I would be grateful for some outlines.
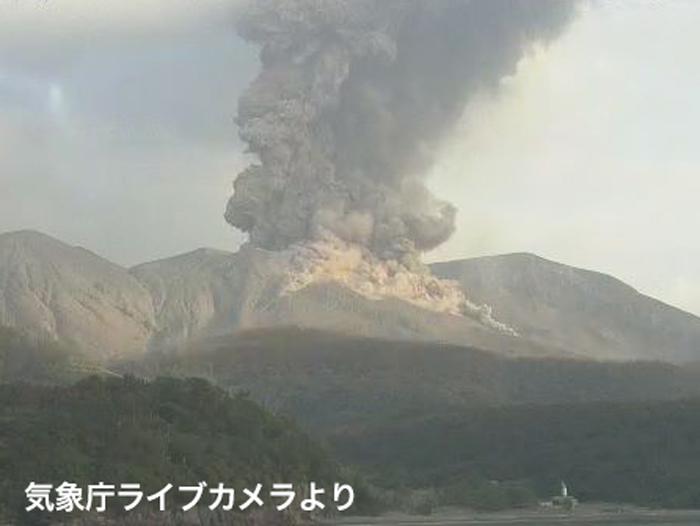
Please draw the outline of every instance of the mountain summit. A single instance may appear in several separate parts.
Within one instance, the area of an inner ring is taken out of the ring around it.
[[[440,277],[457,280],[476,301],[489,304],[504,322],[516,327],[521,335],[538,343],[552,345],[583,355],[622,359],[645,359],[677,362],[698,360],[700,356],[700,318],[640,293],[628,285],[610,276],[553,262],[532,254],[517,253],[506,255],[477,258],[433,264],[432,271]]]
[[[82,248],[72,247],[38,232],[23,231],[0,235],[0,323],[35,334],[71,343],[87,353],[102,358],[184,346],[199,339],[222,335],[253,327],[297,326],[387,339],[442,342],[472,346],[503,354],[627,360],[646,359],[680,362],[695,361],[700,354],[700,318],[643,295],[610,276],[566,266],[525,253],[434,264],[431,269],[437,276],[457,280],[472,299],[493,307],[494,316],[518,330],[518,337],[491,330],[474,319],[426,310],[395,298],[372,300],[333,282],[314,283],[290,294],[281,287],[285,269],[272,252],[246,246],[236,253],[205,249],[125,269]]]
[[[82,248],[70,246],[41,233],[30,231],[20,231],[0,235],[0,324],[25,330],[34,336],[62,340],[96,357],[107,357],[117,353],[126,354],[143,351],[149,341],[155,322],[152,301],[148,289],[124,269]]]

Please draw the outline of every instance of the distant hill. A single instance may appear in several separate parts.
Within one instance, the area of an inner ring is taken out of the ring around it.
[[[151,297],[146,287],[120,267],[84,249],[69,246],[48,236],[32,231],[23,231],[0,235],[0,325],[22,329],[40,338],[51,338],[67,342],[95,357],[106,357],[143,351],[151,335],[155,321]]]
[[[439,342],[479,348],[504,355],[624,360],[645,359],[686,362],[700,359],[700,319],[689,314],[642,295],[612,277],[561,265],[529,255],[513,255],[452,262],[432,265],[436,274],[458,280],[471,298],[493,306],[495,317],[516,328],[520,335],[516,337],[498,332],[470,318],[433,312],[396,299],[371,300],[335,283],[316,283],[292,294],[282,293],[281,282],[286,269],[274,253],[245,246],[237,254],[207,249],[137,266],[129,271],[81,248],[72,247],[37,232],[24,231],[0,235],[0,324],[69,343],[92,357],[105,359],[185,346],[195,341],[257,327],[297,326],[353,335],[405,341]]]
[[[123,370],[154,376],[162,375],[203,376],[228,389],[248,391],[252,397],[273,409],[292,416],[308,427],[324,433],[346,427],[350,429],[392,419],[462,410],[475,407],[521,404],[547,404],[609,401],[668,400],[700,395],[700,369],[660,363],[613,363],[551,358],[547,359],[506,357],[472,348],[426,342],[390,341],[293,328],[251,330],[237,335],[200,341],[181,353],[161,355],[151,354],[144,360],[121,365]]]
[[[433,264],[432,269],[437,276],[457,280],[475,301],[489,304],[503,321],[517,328],[521,335],[535,342],[567,349],[572,353],[592,357],[626,359],[651,359],[678,362],[698,360],[700,356],[700,318],[639,293],[628,285],[608,275],[567,266],[529,254],[513,254]]]

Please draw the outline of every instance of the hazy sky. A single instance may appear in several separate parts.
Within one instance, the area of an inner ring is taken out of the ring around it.
[[[523,59],[515,76],[504,80],[498,93],[484,93],[467,108],[460,130],[448,141],[430,178],[434,191],[459,206],[458,233],[428,259],[443,259],[526,250],[566,263],[612,273],[646,293],[700,314],[700,152],[697,127],[700,123],[700,3],[693,0],[644,1],[608,1],[585,9],[558,42]],[[157,0],[88,2],[81,0],[0,0],[0,231],[34,228],[89,248],[117,262],[131,264],[209,245],[234,250],[242,238],[222,220],[234,177],[245,163],[233,120],[237,96],[256,73],[256,54],[232,33],[233,2],[221,0]]]

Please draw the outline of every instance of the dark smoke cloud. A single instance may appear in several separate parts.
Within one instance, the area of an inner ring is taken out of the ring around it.
[[[345,241],[362,245],[380,259],[395,259],[410,268],[418,265],[418,254],[444,242],[454,232],[456,208],[432,195],[422,181],[438,144],[452,130],[470,96],[478,89],[489,88],[513,70],[528,45],[554,38],[572,16],[574,3],[568,0],[439,0],[265,0],[252,3],[240,21],[240,34],[261,47],[262,72],[239,101],[240,135],[260,160],[239,175],[225,216],[230,223],[249,234],[252,245],[277,250],[330,233]]]

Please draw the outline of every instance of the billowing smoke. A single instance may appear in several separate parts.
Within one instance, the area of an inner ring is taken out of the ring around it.
[[[277,251],[291,250],[304,269],[296,276],[326,276],[329,268],[344,267],[345,275],[379,271],[385,284],[374,290],[391,295],[397,276],[421,300],[453,295],[452,285],[431,277],[420,262],[420,254],[446,241],[455,229],[456,207],[435,197],[424,184],[424,176],[433,161],[434,152],[462,114],[465,105],[474,91],[494,87],[503,76],[513,71],[524,51],[535,42],[547,41],[557,35],[573,12],[573,3],[565,0],[259,0],[252,2],[238,23],[241,36],[261,46],[262,71],[239,101],[239,134],[259,160],[238,176],[225,216],[229,223],[249,234],[252,246]],[[341,254],[357,264],[337,264]]]

